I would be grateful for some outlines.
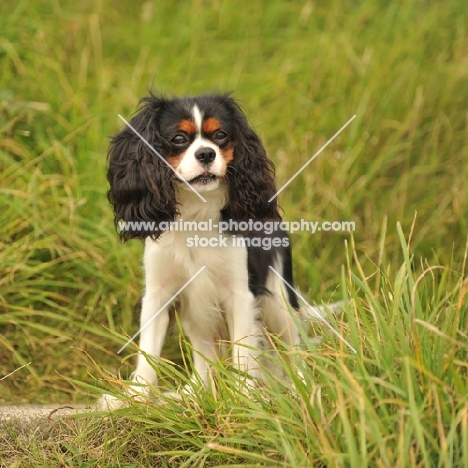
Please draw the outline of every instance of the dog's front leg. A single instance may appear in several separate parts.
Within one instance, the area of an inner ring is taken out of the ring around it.
[[[227,308],[227,316],[230,339],[232,343],[232,356],[233,364],[238,370],[247,374],[251,377],[255,378],[260,376],[260,372],[259,363],[257,358],[259,354],[259,348],[262,338],[261,328],[257,320],[257,314],[255,298],[246,287],[244,290],[233,295],[231,306]]]
[[[161,291],[151,291],[144,296],[142,303],[142,309],[140,327],[140,348],[144,353],[138,354],[136,370],[132,373],[131,380],[136,384],[129,387],[126,392],[131,397],[140,398],[148,393],[148,389],[147,384],[155,384],[157,381],[157,376],[154,369],[147,360],[145,354],[156,357],[160,356],[169,323],[169,316],[168,307],[160,308],[171,298],[162,298]],[[126,401],[111,395],[106,394],[101,396],[98,402],[98,408],[106,410],[114,410],[126,405]]]
[[[162,296],[161,291],[153,292],[149,290],[142,300],[142,308],[140,326],[140,340],[139,345],[140,349],[144,353],[139,353],[137,359],[137,365],[135,370],[132,374],[131,379],[140,384],[155,384],[157,381],[157,375],[154,369],[148,361],[144,354],[155,357],[159,357],[163,346],[169,323],[169,317],[168,306],[161,308],[166,302]]]

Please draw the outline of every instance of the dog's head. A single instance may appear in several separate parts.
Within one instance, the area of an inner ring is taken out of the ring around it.
[[[223,217],[238,221],[251,219],[262,221],[280,219],[276,199],[269,201],[275,194],[274,168],[267,156],[259,138],[249,125],[245,116],[236,102],[228,94],[212,94],[200,96],[170,99],[153,95],[141,99],[141,107],[136,116],[131,119],[130,125],[112,138],[108,158],[109,199],[114,208],[116,222],[169,222],[175,220],[180,202],[176,194],[183,190],[195,190],[200,193],[218,191],[221,185],[227,186],[227,199],[223,211]],[[124,230],[119,233],[122,239],[151,237],[155,239],[162,233],[142,229]],[[204,203],[201,199],[195,197],[196,203]]]

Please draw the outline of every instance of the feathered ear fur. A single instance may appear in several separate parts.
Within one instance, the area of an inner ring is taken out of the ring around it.
[[[173,173],[166,163],[152,151],[132,129],[127,127],[111,138],[108,156],[108,167],[107,176],[110,186],[108,193],[108,198],[114,209],[116,227],[122,240],[150,237],[154,239],[158,238],[161,233],[142,223],[173,221],[177,213],[177,204],[174,189],[171,183]],[[161,110],[168,102],[163,98],[152,96],[142,99],[143,106],[141,110],[130,122],[133,128],[156,150],[164,156],[170,145],[161,136],[158,131],[158,121]],[[134,222],[132,229],[122,229],[119,225],[119,221]]]
[[[276,193],[276,187],[274,179],[274,165],[267,156],[264,148],[258,136],[249,125],[245,116],[240,108],[234,100],[228,97],[230,106],[234,116],[235,140],[234,158],[228,167],[227,171],[229,187],[229,199],[228,204],[223,211],[223,218],[239,221],[252,219],[261,221],[281,220],[276,199],[269,201]]]

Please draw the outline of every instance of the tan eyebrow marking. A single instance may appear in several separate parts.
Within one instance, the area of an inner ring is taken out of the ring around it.
[[[178,126],[178,129],[185,132],[189,134],[193,134],[196,133],[197,129],[195,124],[191,121],[187,119],[185,119],[181,121]]]
[[[204,122],[203,127],[203,132],[209,134],[215,132],[215,131],[220,129],[221,126],[219,121],[217,119],[213,118],[209,118]]]

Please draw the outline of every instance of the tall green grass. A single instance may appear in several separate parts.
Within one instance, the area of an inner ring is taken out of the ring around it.
[[[16,457],[32,467],[65,460],[72,466],[114,466],[125,463],[146,466],[219,466],[231,463],[271,466],[462,466],[468,465],[466,245],[467,241],[468,117],[464,96],[468,95],[467,14],[464,2],[365,1],[355,4],[334,0],[325,4],[307,1],[207,2],[49,2],[3,2],[0,8],[0,379],[0,402],[92,401],[91,391],[114,391],[103,375],[128,376],[133,359],[115,355],[125,337],[135,332],[138,321],[134,307],[141,293],[141,243],[120,244],[114,231],[111,210],[106,201],[105,160],[107,137],[121,127],[117,113],[129,117],[148,88],[168,94],[193,94],[217,89],[234,91],[275,162],[280,187],[355,113],[357,119],[279,196],[286,220],[355,220],[358,229],[353,233],[293,234],[296,283],[311,303],[346,298],[346,316],[332,323],[359,351],[355,357],[318,326],[315,333],[324,335],[323,345],[290,352],[294,366],[282,363],[295,385],[274,380],[248,397],[233,390],[231,371],[217,364],[217,392],[200,392],[199,398],[150,405],[136,404],[121,412],[122,419],[87,421],[82,431],[61,447],[38,445],[33,451],[17,440]],[[182,370],[158,361],[155,365],[172,382],[186,378]],[[165,357],[180,364],[177,339],[165,350]],[[306,384],[296,378],[296,366],[304,372]]]
[[[467,314],[462,315],[460,300],[467,291],[462,273],[443,268],[440,282],[431,275],[432,267],[418,275],[413,271],[412,256],[403,233],[399,230],[403,260],[394,279],[385,276],[385,263],[369,278],[359,273],[361,267],[351,258],[355,251],[350,248],[349,267],[343,269],[342,285],[346,298],[345,318],[330,320],[351,342],[358,354],[351,353],[335,337],[317,324],[312,328],[324,338],[319,346],[306,339],[301,349],[286,349],[274,359],[286,376],[281,379],[267,372],[264,384],[242,392],[242,377],[220,363],[214,363],[210,389],[197,388],[193,395],[180,394],[177,399],[155,387],[151,398],[140,401],[124,395],[125,381],[105,374],[98,366],[92,370],[96,378],[106,380],[107,384],[74,382],[85,391],[110,392],[128,401],[130,406],[112,413],[90,413],[79,419],[75,430],[58,445],[54,442],[36,449],[34,457],[45,456],[48,461],[64,460],[70,466],[115,466],[129,464],[140,466],[278,466],[291,467],[314,466],[465,466],[468,459],[468,385],[466,378],[468,357]],[[176,390],[189,381],[190,356],[185,365],[176,365],[165,359],[151,359],[160,376],[162,388]],[[15,451],[26,459],[28,445],[20,439]],[[381,278],[377,284],[380,294],[374,293],[376,274]]]

